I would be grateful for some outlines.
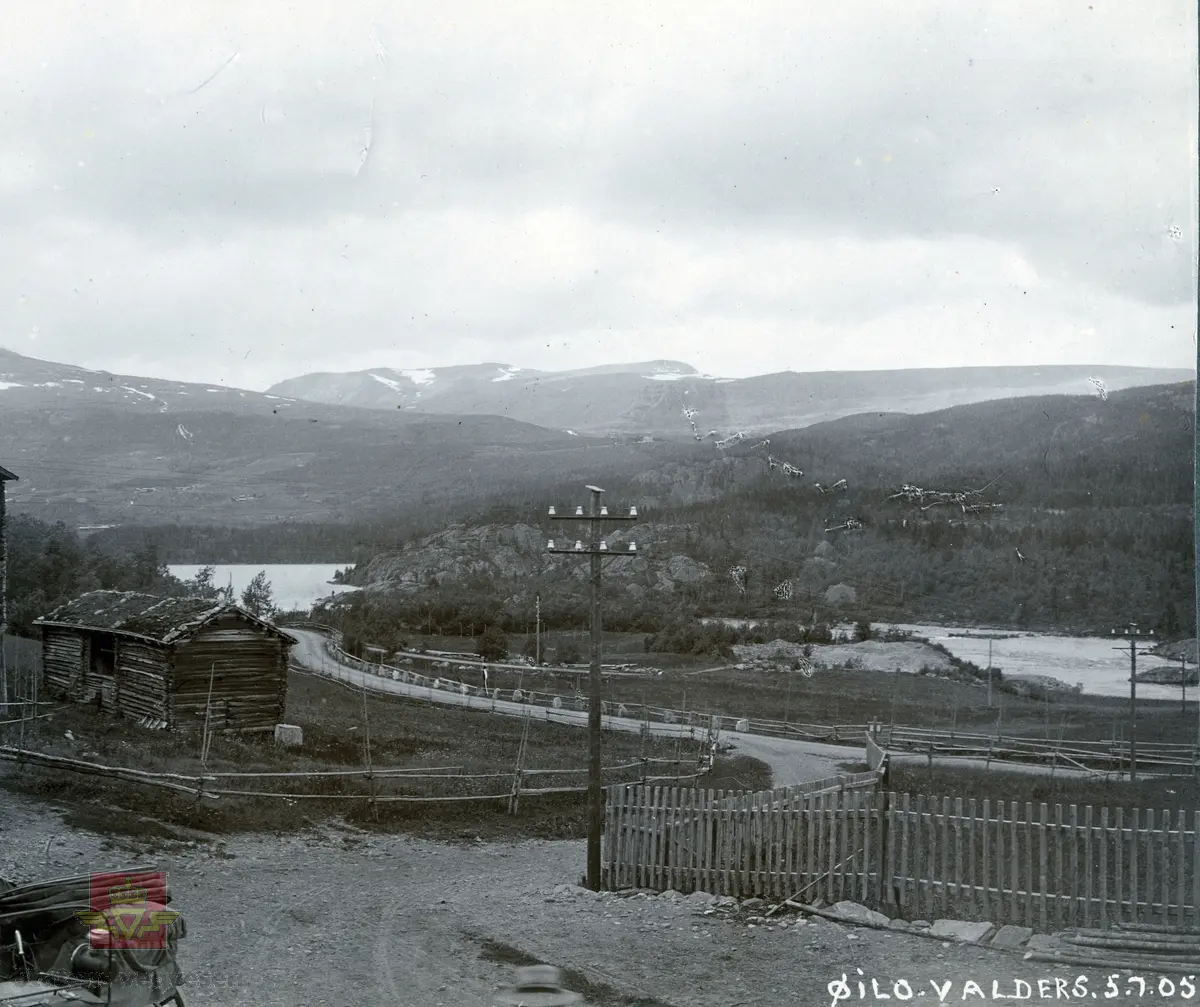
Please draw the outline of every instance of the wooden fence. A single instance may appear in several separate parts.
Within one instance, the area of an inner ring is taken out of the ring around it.
[[[25,768],[105,778],[123,783],[165,789],[213,802],[224,798],[277,800],[358,801],[369,806],[400,803],[510,802],[531,796],[586,793],[586,768],[553,769],[519,766],[505,772],[469,773],[461,766],[423,767],[376,767],[344,770],[292,771],[208,771],[190,774],[159,772],[104,764],[0,745],[0,760]],[[711,770],[711,757],[701,752],[699,764],[689,759],[643,759],[602,767],[602,774],[612,786],[613,777],[677,783],[696,779]],[[690,773],[664,773],[667,767],[695,769]]]
[[[1125,773],[1129,767],[1130,745],[1126,740],[1072,740],[955,730],[861,724],[820,724],[710,715],[629,701],[604,701],[604,714],[658,724],[692,726],[696,731],[712,728],[724,732],[743,733],[836,744],[856,744],[867,731],[875,730],[878,742],[892,752],[922,754],[930,758],[960,758],[992,763],[1014,762],[1101,773]],[[564,710],[583,710],[587,703],[578,695],[519,689],[489,689],[449,677],[423,674],[412,669],[364,661],[348,654],[337,645],[336,631],[318,624],[303,624],[331,635],[325,650],[333,662],[379,676],[444,692]],[[1194,745],[1140,741],[1138,745],[1138,767],[1144,775],[1190,775],[1200,772],[1200,748]],[[463,660],[455,663],[483,669],[484,663]],[[408,657],[429,660],[431,655],[412,654]]]
[[[729,895],[856,901],[908,917],[977,919],[1030,926],[1042,930],[1122,923],[1196,925],[1200,900],[1200,812],[1052,805],[843,790],[800,795],[780,806],[759,795],[733,802],[721,792],[654,786],[616,786],[609,791],[603,858],[605,888],[644,887]]]
[[[842,774],[822,779],[761,792],[736,792],[722,800],[718,806],[725,808],[787,809],[800,798],[809,798],[813,795],[863,789],[875,789],[880,779],[878,772],[870,771],[856,774]]]

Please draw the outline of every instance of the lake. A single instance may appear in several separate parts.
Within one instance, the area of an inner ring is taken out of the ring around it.
[[[992,665],[1011,675],[1046,675],[1072,686],[1082,684],[1083,693],[1106,696],[1129,696],[1129,641],[1102,637],[1084,637],[970,627],[944,627],[927,624],[902,624],[876,623],[876,628],[894,626],[944,646],[954,656],[987,668],[990,643]],[[1138,682],[1138,696],[1150,699],[1179,699],[1179,687]],[[1139,652],[1157,642],[1147,639],[1139,644],[1138,671],[1169,664],[1157,657],[1144,656]],[[731,626],[753,624],[759,621],[728,618],[709,618],[701,621],[709,623],[718,622]],[[1004,637],[991,639],[958,635],[965,633]],[[854,627],[847,625],[833,627],[838,631],[851,633]],[[1189,703],[1196,699],[1196,689],[1189,689]]]
[[[316,602],[357,588],[331,584],[335,571],[352,566],[349,562],[340,564],[213,564],[215,571],[214,583],[219,587],[225,586],[231,579],[235,592],[238,596],[259,572],[265,570],[272,587],[276,607],[282,611],[307,610]],[[186,580],[194,577],[203,565],[169,565],[170,572],[175,576]]]

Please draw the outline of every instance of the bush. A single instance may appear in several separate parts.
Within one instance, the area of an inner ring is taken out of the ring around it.
[[[488,626],[477,640],[477,653],[483,660],[496,661],[506,658],[509,654],[508,639],[505,633],[497,626]]]
[[[561,664],[577,664],[582,662],[582,655],[578,646],[573,643],[567,643],[556,646],[555,651],[556,660]]]
[[[830,626],[826,623],[817,623],[812,626],[807,628],[804,633],[804,642],[814,644],[829,644],[833,643],[833,634]]]

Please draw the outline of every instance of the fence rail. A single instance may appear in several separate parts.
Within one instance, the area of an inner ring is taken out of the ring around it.
[[[1200,812],[1040,804],[841,790],[797,794],[788,802],[773,802],[769,793],[730,797],[719,792],[641,785],[611,788],[605,832],[604,883],[609,890],[632,886],[744,896],[851,899],[880,908],[893,908],[910,917],[983,919],[1047,930],[1121,923],[1195,925],[1200,915]]]
[[[98,763],[0,745],[0,760],[24,767],[101,777],[131,784],[166,789],[212,801],[228,797],[297,800],[359,801],[371,804],[414,802],[509,801],[513,790],[490,794],[482,781],[492,781],[492,789],[499,789],[494,781],[512,782],[521,797],[551,794],[586,793],[587,785],[526,786],[526,780],[535,781],[541,776],[585,778],[587,768],[553,769],[529,768],[492,773],[465,773],[462,767],[379,767],[329,771],[213,772],[205,770],[195,775],[159,772]],[[703,754],[698,765],[691,759],[641,759],[601,768],[605,776],[634,775],[648,781],[679,783],[696,780],[711,771],[711,759]],[[221,781],[249,781],[257,780],[290,781],[290,788],[281,790],[231,789]],[[695,765],[693,773],[650,775],[650,767],[677,767]],[[394,791],[408,788],[408,792],[379,793],[379,785],[389,785]]]
[[[656,724],[678,725],[833,744],[855,745],[865,732],[875,729],[880,744],[894,752],[1002,763],[1012,762],[1108,773],[1128,771],[1131,747],[1129,741],[1057,739],[959,730],[933,729],[872,724],[820,724],[747,718],[611,700],[604,702],[604,714]],[[345,652],[335,641],[340,637],[328,626],[304,624],[332,635],[326,642],[326,652],[332,661],[379,676],[445,692],[557,709],[585,709],[586,701],[575,694],[563,694],[519,688],[486,688],[446,676],[426,675],[410,668],[365,661]],[[1138,742],[1138,767],[1144,771],[1161,775],[1189,775],[1200,771],[1200,746],[1150,742]],[[435,656],[410,653],[406,659],[438,660]],[[455,663],[484,669],[485,663],[462,660]]]
[[[870,771],[865,773],[851,774],[842,774],[822,779],[760,792],[738,793],[724,799],[720,806],[732,809],[744,807],[780,809],[790,808],[795,801],[819,794],[876,788],[880,779],[878,772]]]

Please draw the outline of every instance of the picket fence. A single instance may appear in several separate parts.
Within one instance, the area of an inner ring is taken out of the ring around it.
[[[842,774],[822,779],[760,792],[734,792],[717,803],[720,808],[783,809],[790,808],[793,802],[802,798],[811,798],[813,795],[876,787],[880,778],[876,771],[854,774]]]
[[[1195,813],[933,797],[844,789],[795,794],[787,801],[772,800],[771,793],[743,795],[667,786],[620,785],[609,788],[603,855],[603,885],[610,891],[632,887],[804,901],[849,899],[908,917],[976,919],[1029,926],[1042,930],[1124,923],[1196,925],[1200,901],[1200,811]]]

